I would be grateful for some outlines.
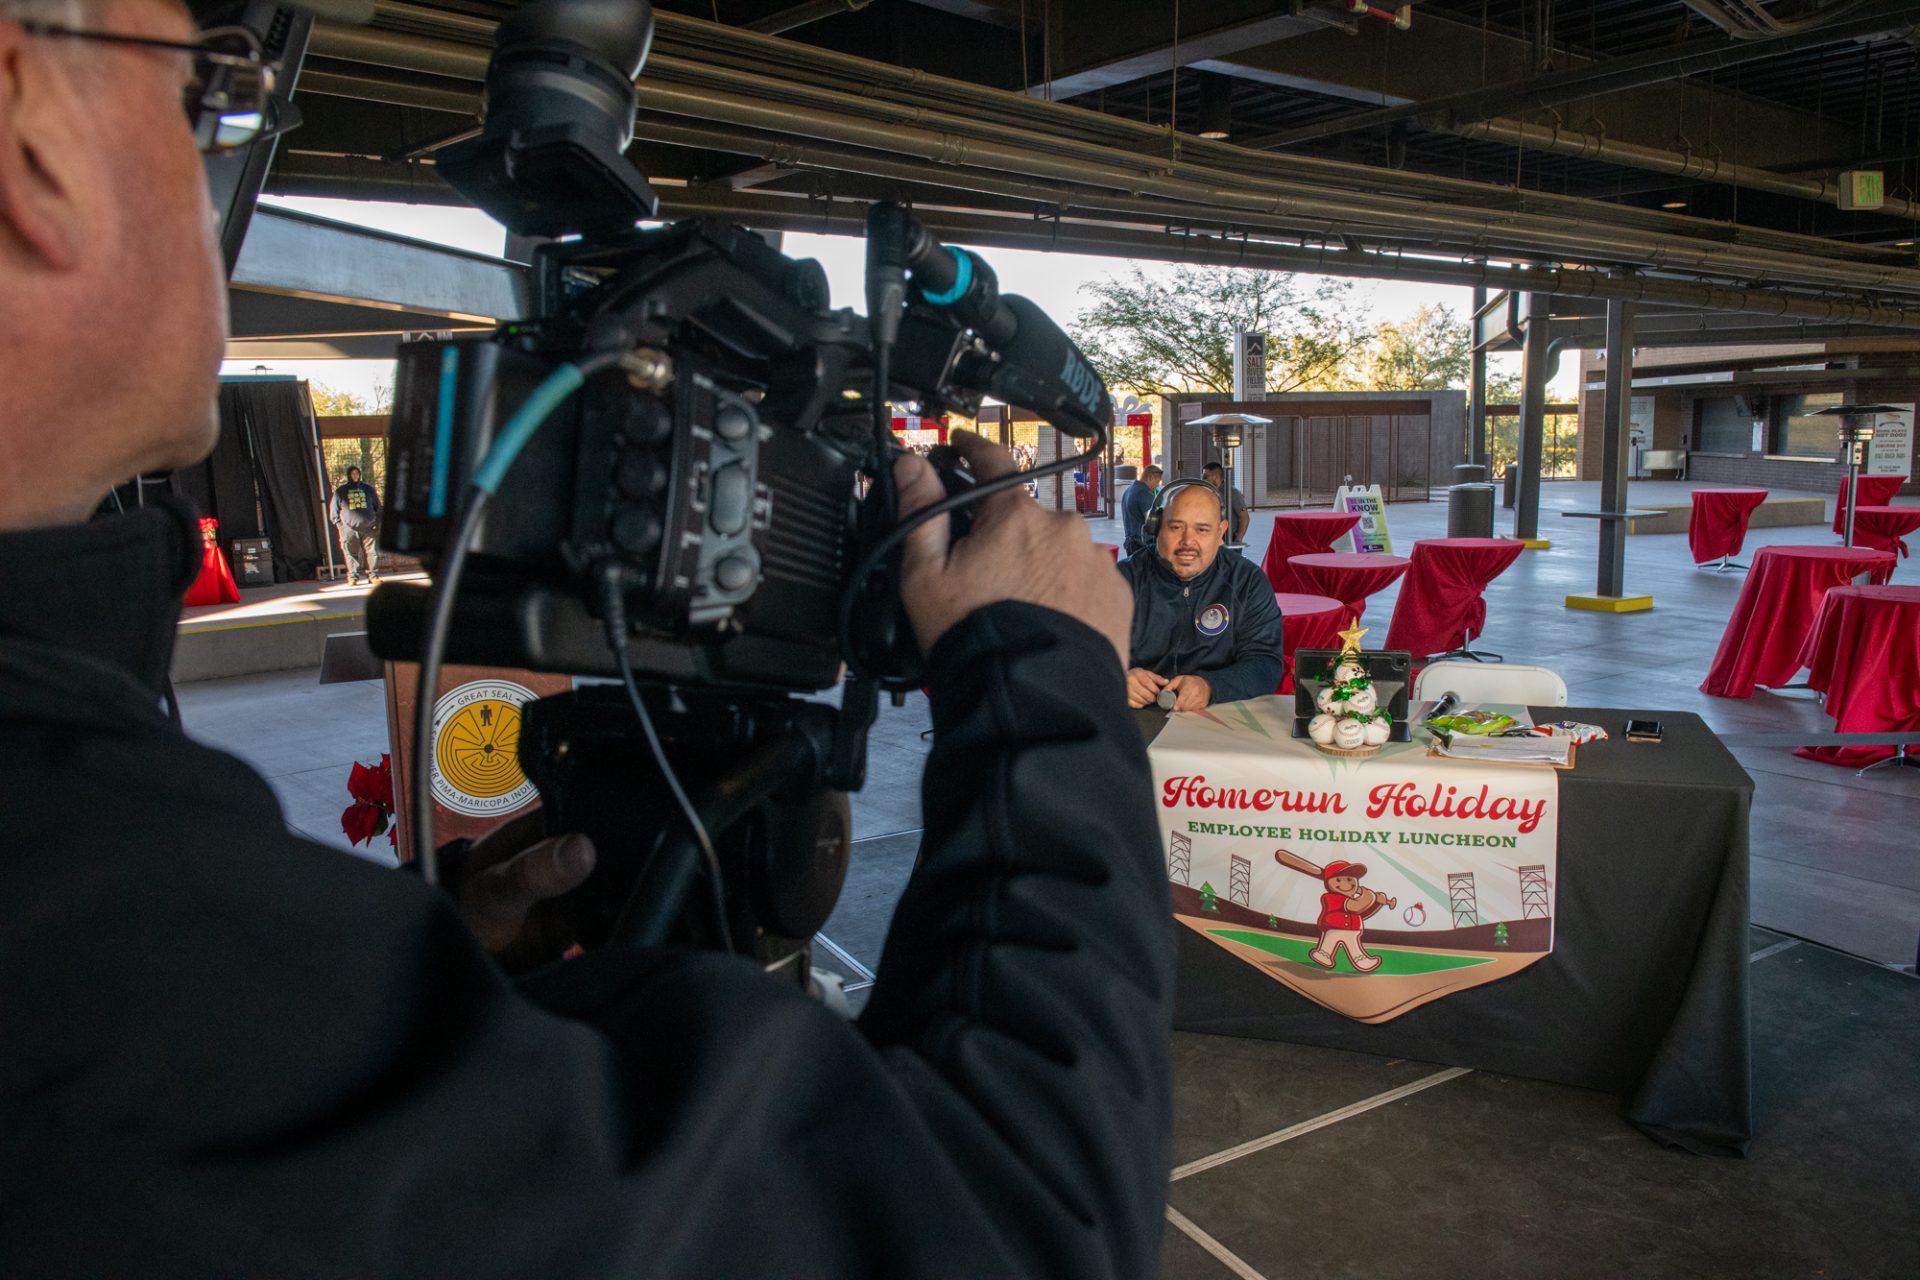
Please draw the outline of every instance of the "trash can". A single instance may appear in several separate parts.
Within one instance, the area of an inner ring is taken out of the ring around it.
[[[1511,463],[1506,466],[1504,473],[1504,483],[1503,506],[1510,511],[1516,507],[1519,476],[1518,463]]]
[[[1453,466],[1454,484],[1486,483],[1488,478],[1486,465],[1471,463],[1464,463]]]
[[[1494,533],[1494,486],[1489,483],[1471,483],[1452,486],[1449,491],[1447,537],[1491,537]]]

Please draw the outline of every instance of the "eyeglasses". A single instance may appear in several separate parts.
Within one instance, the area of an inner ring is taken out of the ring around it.
[[[194,43],[65,28],[26,20],[19,25],[29,34],[170,51],[188,55],[193,61],[193,75],[183,92],[183,105],[197,145],[203,153],[216,153],[235,149],[290,128],[278,124],[271,96],[275,81],[273,68],[265,63],[259,38],[248,28],[237,26],[209,28]]]

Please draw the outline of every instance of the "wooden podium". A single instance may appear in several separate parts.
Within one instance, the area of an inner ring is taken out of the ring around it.
[[[537,791],[520,766],[517,753],[523,704],[572,689],[572,677],[517,669],[447,665],[441,671],[434,715],[436,755],[433,830],[436,843],[481,837],[539,803]],[[416,761],[413,734],[418,694],[418,665],[389,662],[384,671],[400,861],[413,860],[411,838],[412,777]]]

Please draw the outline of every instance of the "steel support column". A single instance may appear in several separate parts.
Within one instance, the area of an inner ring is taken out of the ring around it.
[[[1634,320],[1632,303],[1615,299],[1608,304],[1606,323],[1606,361],[1603,414],[1603,456],[1600,521],[1597,595],[1615,597],[1624,596],[1624,555],[1627,527],[1629,469],[1628,464],[1628,430],[1631,411]]]
[[[1544,461],[1544,418],[1550,363],[1550,295],[1534,293],[1527,295],[1518,448],[1518,489],[1515,511],[1514,536],[1524,539],[1537,539],[1540,490]]]
[[[1486,388],[1487,360],[1485,351],[1475,344],[1471,353],[1467,429],[1467,462],[1483,466],[1490,464],[1487,435],[1487,405]],[[1472,310],[1476,316],[1487,304],[1487,289],[1483,286],[1475,286],[1472,296]]]

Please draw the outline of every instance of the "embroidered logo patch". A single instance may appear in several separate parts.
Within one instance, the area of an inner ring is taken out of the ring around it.
[[[1224,605],[1217,603],[1208,606],[1195,618],[1195,626],[1204,635],[1211,637],[1220,635],[1227,629],[1230,619],[1229,611]]]

